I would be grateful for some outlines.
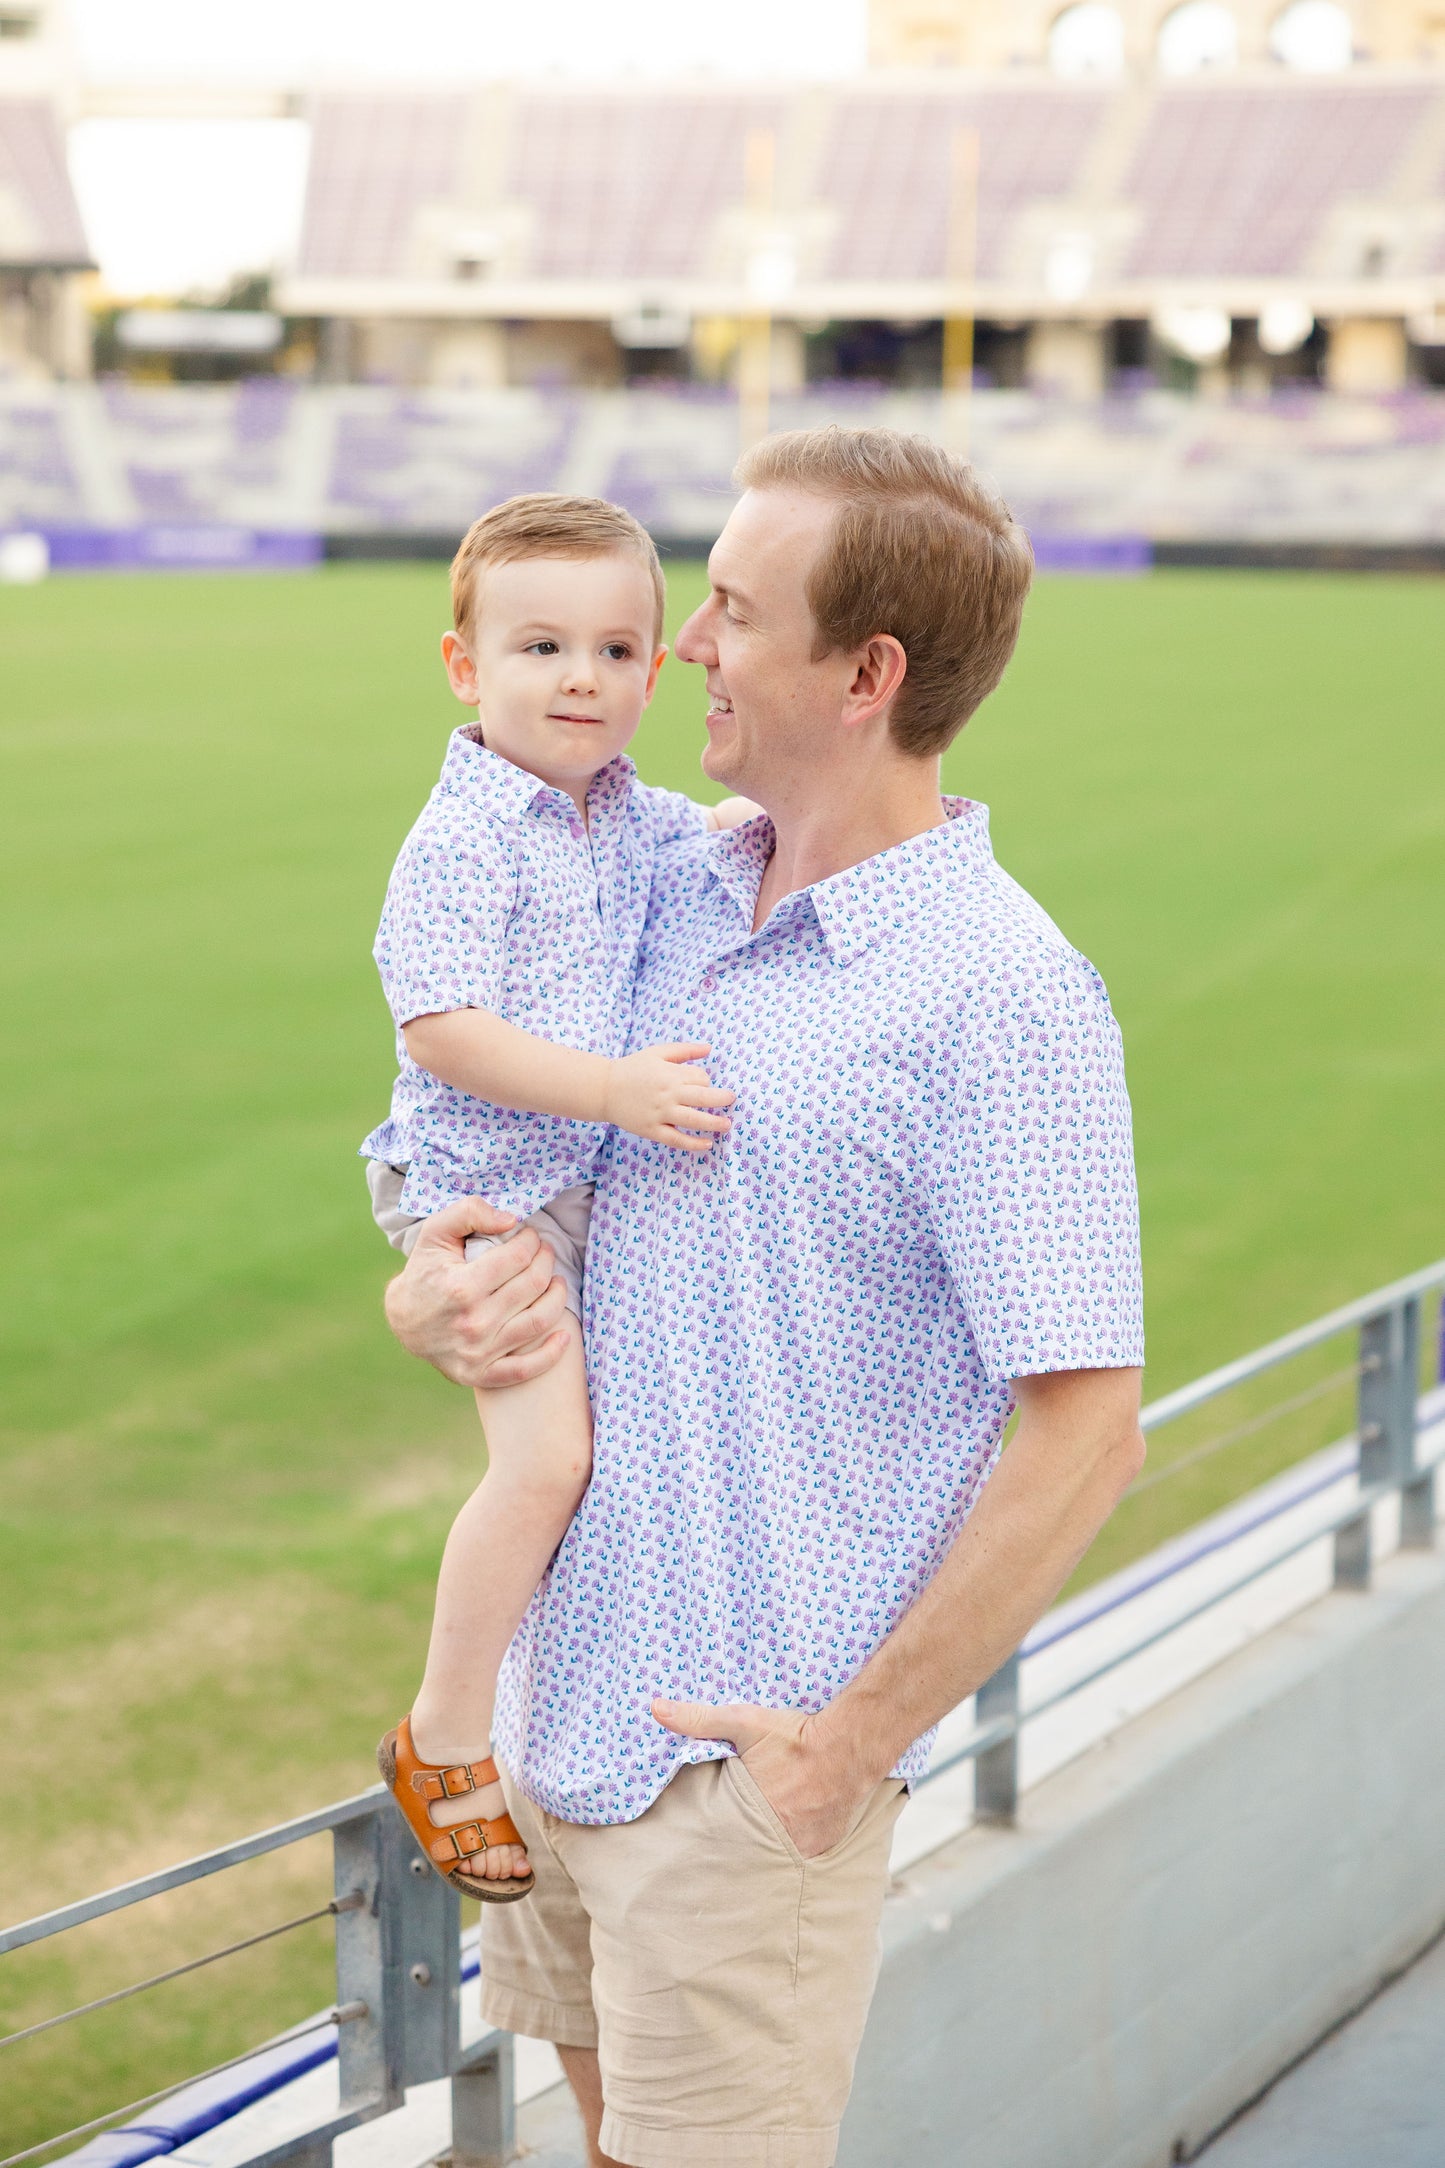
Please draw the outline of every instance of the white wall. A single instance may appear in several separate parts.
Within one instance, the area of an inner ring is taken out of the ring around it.
[[[1445,1564],[1436,1556],[1400,1553],[1379,1568],[1373,1593],[1329,1595],[1024,1795],[1018,1830],[975,1829],[911,1868],[885,1914],[885,1960],[838,2162],[847,2168],[1158,2168],[1183,2157],[1421,1946],[1445,1919],[1445,1722]]]

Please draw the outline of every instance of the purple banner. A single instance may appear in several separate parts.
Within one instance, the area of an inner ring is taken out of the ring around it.
[[[224,525],[172,524],[129,529],[69,528],[44,530],[53,570],[248,570],[271,571],[305,569],[322,561],[324,539],[315,532],[265,531]]]
[[[1148,538],[1136,535],[1104,536],[1031,533],[1037,568],[1042,572],[1060,573],[1133,575],[1149,571],[1153,560],[1152,546]]]

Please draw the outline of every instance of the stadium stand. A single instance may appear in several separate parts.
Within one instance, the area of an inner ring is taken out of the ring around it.
[[[49,102],[38,98],[0,98],[0,270],[72,270],[89,268],[91,257],[67,171],[63,138],[56,114]]]
[[[1386,196],[1403,153],[1440,94],[1429,87],[1397,84],[1375,88],[1302,86],[1166,88],[1159,93],[1126,180],[1124,191],[1142,219],[1126,267],[1132,278],[1193,279],[1221,273],[1284,277],[1312,271],[1312,249],[1340,199]],[[1356,273],[1375,275],[1362,263]]]
[[[0,96],[0,377],[86,374],[89,342],[79,292],[78,276],[90,267],[90,254],[66,166],[64,142],[55,104],[43,96]]]
[[[947,274],[952,142],[959,128],[976,130],[978,138],[979,272],[986,278],[1000,273],[1014,218],[1031,203],[1067,198],[1108,105],[1099,91],[1041,87],[1024,90],[1006,87],[961,94],[842,93],[834,101],[829,137],[815,183],[836,227],[825,275],[840,280],[941,279]]]
[[[426,382],[446,325],[568,322],[615,328],[614,381],[628,373],[626,317],[651,308],[692,324],[757,307],[750,271],[760,247],[787,260],[767,305],[791,324],[937,319],[961,308],[956,269],[969,238],[949,230],[969,217],[952,177],[952,147],[962,129],[979,141],[974,313],[1006,322],[1148,320],[1166,300],[1207,304],[1244,319],[1282,293],[1323,317],[1406,318],[1445,302],[1441,272],[1445,73],[1365,67],[1326,80],[1260,66],[1189,81],[1053,81],[1041,73],[969,77],[946,71],[741,95],[728,85],[681,86],[668,93],[495,87],[476,99],[327,95],[314,108],[315,145],[298,270],[281,294],[291,313],[347,321],[363,333],[355,373],[368,375],[367,328],[407,320],[419,329],[411,381]],[[747,197],[746,138],[760,128],[773,134],[775,181],[765,210]],[[538,368],[535,337],[522,367]]]
[[[737,407],[726,390],[694,386],[577,394],[560,388],[480,392],[297,387],[266,380],[234,387],[0,386],[0,528],[35,527],[53,535],[91,528],[186,527],[331,537],[334,548],[448,547],[483,508],[518,489],[562,488],[600,493],[628,505],[660,535],[685,545],[710,543],[726,514],[737,441]],[[1445,545],[1445,400],[1422,391],[1350,400],[1315,391],[1215,402],[1157,390],[1092,405],[1023,392],[978,392],[972,404],[972,455],[1041,543],[1133,537],[1163,543]],[[937,395],[853,385],[815,387],[777,400],[773,418],[780,428],[842,418],[937,433],[944,426]]]
[[[342,278],[407,278],[426,268],[413,255],[418,217],[430,204],[454,199],[468,142],[469,103],[464,97],[375,95],[321,100],[313,113],[307,207],[298,260],[298,277],[316,274]]]
[[[778,96],[731,93],[720,97],[623,95],[523,96],[514,111],[505,194],[529,213],[531,274],[544,279],[695,277],[720,264],[719,224],[744,198],[746,144],[750,131],[777,127],[784,108]]]

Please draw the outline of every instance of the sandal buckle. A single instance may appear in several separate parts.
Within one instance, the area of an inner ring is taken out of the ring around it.
[[[487,1849],[488,1843],[485,1833],[479,1824],[474,1823],[461,1826],[451,1832],[456,1845],[457,1857],[468,1858]]]
[[[465,1764],[444,1769],[440,1779],[445,1797],[463,1796],[476,1788],[470,1767]]]

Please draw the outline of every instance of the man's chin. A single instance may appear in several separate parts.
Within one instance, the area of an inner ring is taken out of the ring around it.
[[[710,739],[701,756],[700,764],[703,774],[711,780],[727,786],[736,792],[740,788],[737,778],[737,762],[729,756],[729,749]]]

